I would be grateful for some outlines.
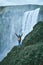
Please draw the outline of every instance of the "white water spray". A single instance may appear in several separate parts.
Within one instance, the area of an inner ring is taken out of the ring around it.
[[[37,23],[38,15],[40,8],[34,10],[33,11],[29,11],[25,12],[23,17],[22,24],[22,32],[24,33],[22,38],[23,40],[25,36],[30,32],[31,32],[32,29],[33,31],[33,26]]]

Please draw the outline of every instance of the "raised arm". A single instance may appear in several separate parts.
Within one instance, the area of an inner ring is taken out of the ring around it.
[[[19,36],[15,33],[15,34],[17,37]]]

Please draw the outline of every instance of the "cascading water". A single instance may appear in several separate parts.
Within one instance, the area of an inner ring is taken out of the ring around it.
[[[26,11],[26,12],[24,12],[24,14],[20,12],[17,11],[15,11],[14,7],[13,9],[10,9],[10,12],[9,9],[8,9],[4,12],[4,14],[1,14],[1,17],[0,20],[2,20],[2,21],[0,21],[1,25],[0,27],[1,27],[1,32],[0,32],[1,35],[3,35],[1,36],[2,38],[1,38],[1,44],[2,46],[0,46],[1,49],[3,50],[0,52],[0,62],[7,54],[11,49],[14,45],[17,45],[19,43],[17,42],[17,38],[14,33],[16,32],[18,35],[19,33],[22,34],[23,31],[23,36],[22,36],[22,39],[24,39],[24,37],[33,29],[33,26],[37,23],[38,13],[39,13],[40,8],[31,11]],[[12,11],[14,9],[14,11]],[[4,42],[4,43],[3,42]]]
[[[25,12],[23,17],[22,24],[23,25],[22,28],[22,32],[24,32],[22,39],[23,38],[30,32],[32,31],[30,30],[32,30],[34,25],[37,23],[38,15],[40,8],[37,9],[32,11],[29,11]]]

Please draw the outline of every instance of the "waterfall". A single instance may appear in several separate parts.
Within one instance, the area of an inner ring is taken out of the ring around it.
[[[23,35],[22,39],[24,39],[24,38],[27,34],[33,30],[33,26],[37,23],[38,16],[40,8],[38,8],[32,11],[28,11],[24,13],[22,21],[22,29]]]
[[[17,42],[17,38],[14,33],[16,32],[17,34],[21,34],[23,31],[22,41],[26,35],[30,32],[32,32],[30,31],[34,28],[33,27],[37,22],[38,15],[40,8],[34,9],[36,10],[26,11],[21,13],[21,10],[20,13],[18,9],[18,11],[15,11],[14,7],[13,9],[8,9],[6,8],[2,16],[2,13],[0,16],[1,18],[0,19],[1,27],[0,25],[1,31],[1,36],[2,34],[1,39],[1,43],[0,47],[2,50],[0,53],[0,62],[6,55],[7,57],[7,53],[12,49],[12,47],[18,44]],[[24,13],[24,14],[23,15],[23,13]],[[2,46],[1,47],[1,45],[2,45]]]

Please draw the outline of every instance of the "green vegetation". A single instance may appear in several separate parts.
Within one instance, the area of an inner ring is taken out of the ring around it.
[[[7,57],[3,58],[5,59],[1,61],[3,62],[0,62],[0,65],[43,65],[43,22],[41,22],[37,23],[33,28],[33,32],[32,30],[24,39],[22,43],[21,47],[16,46],[9,52],[11,53],[8,53]]]

